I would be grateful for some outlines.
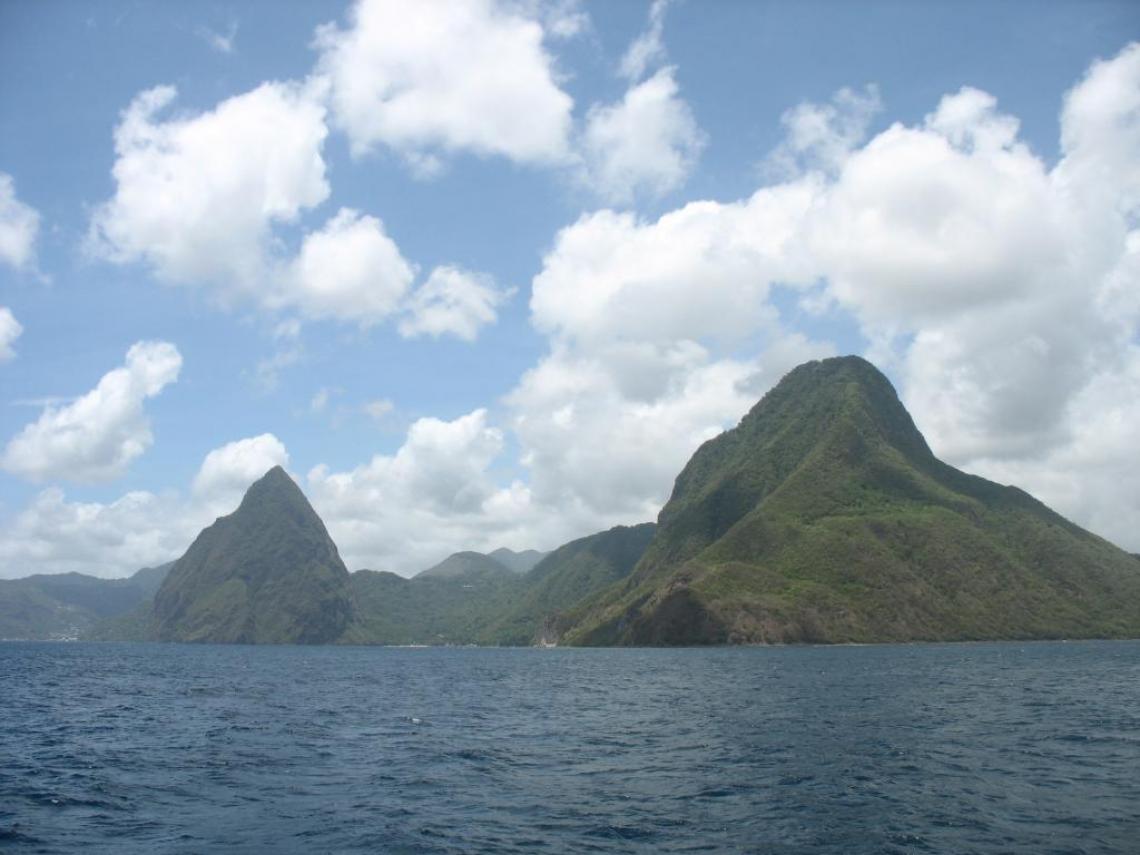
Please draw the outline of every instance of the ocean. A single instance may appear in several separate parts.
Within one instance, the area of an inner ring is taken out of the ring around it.
[[[705,649],[514,649],[208,646],[58,643],[0,643],[0,852],[514,853],[521,852],[984,853],[1140,853],[1140,641]]]

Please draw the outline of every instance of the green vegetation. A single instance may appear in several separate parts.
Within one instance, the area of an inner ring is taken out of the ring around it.
[[[35,575],[21,579],[0,581],[0,639],[52,640],[85,637],[100,622],[123,615],[149,601],[172,565],[168,564],[159,567],[142,569],[127,579],[107,580],[76,573],[53,575]]]
[[[549,554],[522,576],[480,553],[460,552],[409,580],[390,573],[360,571],[351,575],[356,619],[341,639],[345,643],[378,644],[460,644],[527,645],[541,641],[558,619],[558,612],[630,573],[652,535],[653,523],[631,528],[620,527],[572,542]]]
[[[202,531],[182,558],[176,562],[154,599],[154,633],[159,640],[228,643],[327,643],[340,637],[352,618],[352,601],[348,574],[324,526],[298,487],[280,467],[275,467],[249,488],[238,509]]]
[[[653,522],[631,527],[621,526],[568,543],[548,555],[527,574],[524,585],[508,608],[499,614],[480,636],[481,642],[510,645],[524,645],[555,641],[565,619],[563,612],[628,575],[641,557],[655,530]]]
[[[472,644],[481,640],[485,627],[498,615],[510,608],[522,587],[520,576],[491,561],[489,567],[473,567],[461,575],[434,576],[422,573],[411,580],[389,572],[359,571],[351,575],[356,618],[340,639],[344,643],[367,644]]]
[[[1023,492],[963,473],[935,459],[886,378],[865,360],[849,357],[809,363],[788,374],[734,429],[702,445],[677,479],[672,497],[660,515],[657,534],[631,576],[575,610],[561,637],[565,644],[683,644],[881,641],[1140,636],[1140,573],[1132,556],[1070,523]]]
[[[656,525],[622,526],[569,543],[545,556],[536,552],[458,553],[412,579],[368,570],[348,575],[318,516],[283,470],[276,468],[252,486],[237,511],[204,530],[167,576],[151,605],[147,598],[162,579],[163,567],[112,583],[80,576],[38,577],[0,584],[0,636],[73,637],[198,641],[393,644],[504,644],[650,645],[1060,638],[1140,636],[1140,560],[1067,521],[1022,491],[960,472],[935,458],[886,378],[862,358],[848,357],[808,363],[788,374],[735,428],[702,445],[682,471]]]
[[[472,551],[465,551],[453,554],[440,563],[417,574],[416,578],[421,578],[453,579],[474,574],[495,574],[503,571],[512,572],[503,564],[490,556]]]

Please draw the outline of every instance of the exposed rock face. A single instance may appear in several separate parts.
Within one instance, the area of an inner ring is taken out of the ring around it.
[[[1022,491],[964,473],[936,460],[885,376],[864,359],[845,357],[804,364],[790,373],[733,429],[702,445],[678,477],[651,544],[630,576],[579,611],[561,641],[582,644],[696,644],[786,642],[830,642],[1140,636],[1140,567],[1131,555],[1070,523]]]
[[[295,482],[277,466],[250,487],[237,510],[202,531],[184,555],[175,564],[156,595],[154,605],[154,629],[159,640],[222,643],[288,643],[319,644],[339,639],[353,615],[348,573],[323,524]]]

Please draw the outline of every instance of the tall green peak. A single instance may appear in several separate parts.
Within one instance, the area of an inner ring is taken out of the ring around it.
[[[154,599],[154,632],[160,640],[229,643],[322,643],[337,640],[352,618],[352,602],[348,573],[324,525],[296,483],[278,465],[249,487],[237,510],[203,530],[183,556],[173,566]]]
[[[787,374],[734,428],[701,445],[677,478],[670,498],[659,516],[657,531],[633,573],[579,612],[563,634],[564,642],[592,644],[680,644],[814,641],[841,642],[1140,635],[1140,575],[1134,558],[1067,521],[1024,492],[964,473],[936,459],[885,375],[864,359],[849,356],[806,363]]]

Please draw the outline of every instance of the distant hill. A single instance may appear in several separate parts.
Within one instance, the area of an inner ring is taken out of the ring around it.
[[[237,510],[203,530],[172,568],[154,598],[153,633],[158,640],[229,643],[325,643],[337,640],[351,621],[352,607],[349,575],[324,525],[298,487],[281,467],[275,467],[249,488]]]
[[[173,564],[167,564],[143,569],[126,579],[103,579],[77,573],[50,575],[35,575],[15,580],[0,580],[0,639],[52,640],[81,638],[101,621],[127,614],[151,598]]]
[[[1069,522],[1021,490],[960,472],[935,458],[886,378],[866,360],[847,357],[808,363],[791,372],[733,429],[702,445],[681,473],[644,556],[631,575],[573,613],[561,636],[562,643],[604,645],[662,645],[781,642],[840,642],[1140,636],[1140,573],[1134,557]]]
[[[520,575],[527,573],[547,554],[536,550],[527,550],[519,552],[504,548],[499,548],[488,554],[471,551],[463,551],[452,554],[439,563],[416,574],[413,578],[455,578],[475,572],[493,572],[497,569],[505,569],[515,574]]]
[[[679,475],[656,524],[620,527],[572,541],[525,568],[538,552],[459,552],[413,578],[366,570],[348,575],[322,523],[287,473],[276,467],[250,488],[238,510],[203,531],[162,582],[164,568],[142,571],[133,579],[110,582],[74,575],[0,582],[0,627],[8,637],[72,637],[261,643],[665,645],[1115,637],[1140,637],[1140,564],[1136,557],[1077,527],[1022,491],[961,472],[935,458],[885,376],[864,359],[847,357],[808,363],[792,371],[732,429],[701,446]]]
[[[558,612],[630,573],[652,535],[653,523],[632,528],[620,527],[574,541],[547,555],[526,573],[511,571],[487,555],[471,552],[458,553],[409,580],[388,572],[358,571],[351,576],[357,618],[342,638],[344,642],[367,644],[456,644],[529,645],[542,640],[546,623],[557,620]]]
[[[415,578],[447,578],[452,579],[474,574],[487,573],[514,573],[504,564],[485,554],[472,551],[463,551],[452,555],[435,565],[416,574]]]
[[[550,553],[527,574],[517,596],[483,633],[481,640],[488,643],[527,645],[550,640],[555,636],[563,612],[627,576],[640,559],[652,537],[656,527],[653,522],[631,527],[621,526],[573,541]]]
[[[392,573],[363,570],[350,574],[356,617],[340,639],[345,643],[368,644],[472,644],[480,641],[487,625],[512,605],[522,587],[522,577],[491,561],[491,566],[469,566],[462,575],[434,575],[422,573],[410,579]]]
[[[499,548],[489,553],[489,556],[517,574],[524,574],[528,572],[545,557],[548,553],[532,549],[517,552],[506,548]]]

